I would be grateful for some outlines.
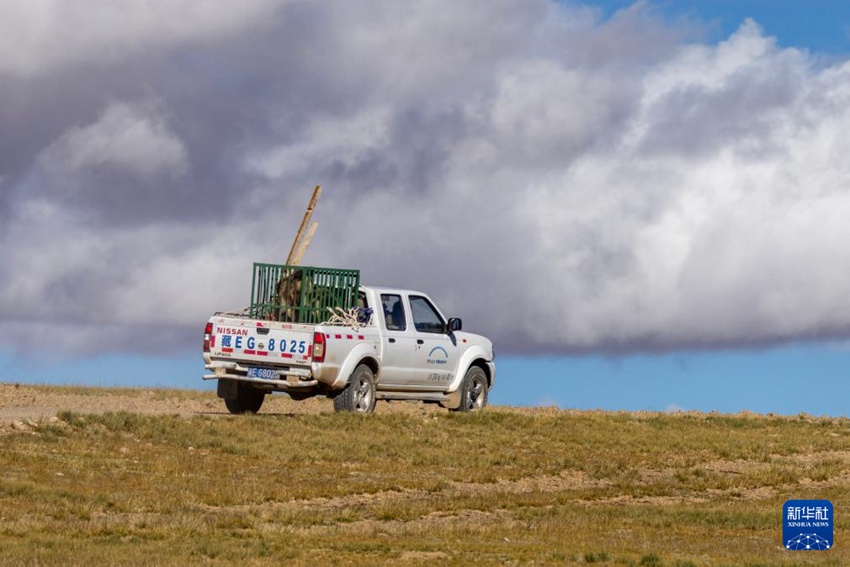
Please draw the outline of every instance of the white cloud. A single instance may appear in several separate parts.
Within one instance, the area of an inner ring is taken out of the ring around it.
[[[0,269],[5,275],[0,286],[0,302],[4,314],[0,326],[6,336],[15,338],[4,345],[30,354],[39,352],[47,340],[52,350],[80,355],[116,350],[130,351],[154,349],[170,351],[182,345],[179,338],[184,329],[198,329],[213,310],[237,309],[249,304],[251,258],[242,255],[240,243],[251,240],[250,226],[220,232],[215,225],[203,227],[161,224],[137,227],[105,229],[88,225],[85,217],[45,200],[31,200],[21,205],[14,220],[5,230]]]
[[[628,101],[622,85],[601,73],[585,70],[569,69],[554,61],[526,61],[500,75],[497,95],[492,102],[490,118],[494,140],[502,152],[512,154],[514,162],[522,162],[524,167],[565,167],[564,158],[587,150],[598,140],[604,137],[621,114],[621,109]]]
[[[95,122],[85,126],[74,127],[66,132],[44,152],[40,159],[44,167],[61,175],[72,175],[88,169],[109,166],[124,170],[140,177],[148,177],[161,174],[176,176],[186,173],[188,166],[187,151],[184,144],[170,129],[164,118],[153,105],[132,105],[124,103],[112,103]]]
[[[547,181],[525,207],[526,222],[539,224],[538,241],[529,247],[545,277],[534,280],[532,296],[557,296],[549,321],[538,317],[528,329],[538,341],[592,348],[631,344],[658,345],[743,344],[843,332],[850,326],[850,305],[844,300],[840,275],[850,269],[850,262],[839,251],[844,235],[840,220],[850,213],[850,171],[840,157],[847,143],[838,134],[849,126],[850,112],[832,105],[818,109],[819,99],[833,100],[847,90],[843,82],[834,90],[836,69],[818,72],[797,52],[780,50],[749,23],[728,41],[716,47],[685,48],[650,71],[633,117],[618,134],[621,144],[581,156],[556,179]],[[699,76],[690,71],[697,50],[702,60],[718,62]],[[737,123],[739,107],[763,96],[769,104],[750,104],[744,127]],[[777,84],[794,91],[778,103],[770,89]],[[657,140],[674,136],[691,140],[678,146]],[[761,71],[749,82],[743,71],[758,65]],[[729,107],[715,105],[718,97],[729,95]],[[692,123],[694,114],[714,110]],[[788,72],[800,82],[786,83]]]

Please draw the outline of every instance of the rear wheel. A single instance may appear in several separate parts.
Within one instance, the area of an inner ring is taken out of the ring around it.
[[[365,365],[359,365],[353,372],[345,389],[333,398],[335,412],[344,412],[373,413],[376,402],[374,379],[374,375],[371,369]]]
[[[466,412],[467,411],[477,411],[482,409],[487,405],[488,389],[488,383],[487,378],[483,370],[480,367],[474,366],[467,371],[461,386],[461,403],[459,407],[454,409],[454,411]]]
[[[256,414],[262,406],[266,393],[245,382],[237,382],[237,395],[235,398],[225,399],[225,404],[230,413],[235,414]]]

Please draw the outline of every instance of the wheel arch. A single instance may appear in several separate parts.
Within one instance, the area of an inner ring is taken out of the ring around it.
[[[362,364],[366,365],[372,370],[373,374],[377,377],[379,369],[379,364],[376,355],[375,350],[373,346],[362,343],[354,348],[349,354],[341,366],[334,381],[330,386],[330,390],[342,390],[347,384],[351,375],[358,366]]]
[[[495,368],[493,362],[487,359],[488,353],[481,347],[476,345],[470,348],[461,356],[454,379],[445,392],[452,393],[459,389],[467,372],[471,367],[476,366],[481,367],[488,381],[488,389],[492,388],[493,383],[495,379]]]
[[[365,365],[369,367],[375,377],[379,376],[378,375],[379,369],[379,364],[377,360],[374,356],[369,355],[362,358],[354,365],[355,370],[359,365]]]

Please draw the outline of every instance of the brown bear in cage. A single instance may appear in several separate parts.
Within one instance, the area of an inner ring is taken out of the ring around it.
[[[274,316],[274,320],[285,322],[299,322],[299,315],[302,291],[303,279],[303,269],[291,268],[283,272],[278,283],[274,301],[275,305]]]

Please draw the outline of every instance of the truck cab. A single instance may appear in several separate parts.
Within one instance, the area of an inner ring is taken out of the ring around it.
[[[386,288],[373,288],[369,294],[375,305],[381,340],[381,366],[376,377],[377,399],[425,399],[430,397],[444,404],[459,388],[466,372],[473,365],[482,371],[486,380],[486,390],[490,390],[495,374],[492,343],[483,337],[462,331],[462,319],[445,317],[433,301],[423,292]],[[486,400],[479,390],[477,399],[470,402],[480,404]]]

